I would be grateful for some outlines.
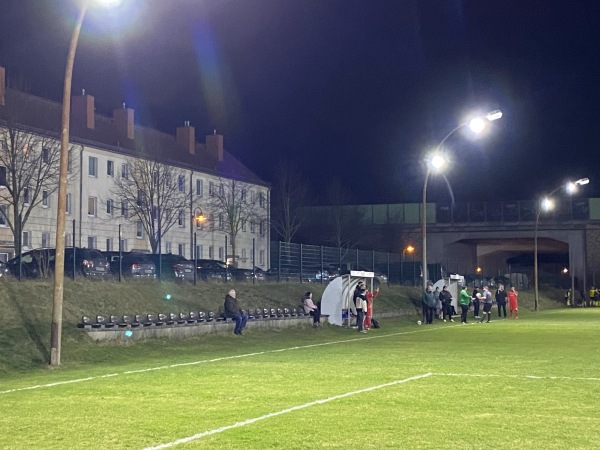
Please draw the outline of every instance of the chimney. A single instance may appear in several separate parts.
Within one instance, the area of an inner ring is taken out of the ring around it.
[[[218,161],[223,161],[223,135],[217,134],[215,129],[213,135],[206,135],[206,148],[209,155]]]
[[[176,139],[178,144],[185,149],[192,155],[195,155],[195,148],[196,144],[195,139],[195,128],[190,126],[190,121],[185,121],[183,127],[178,127],[176,131]]]
[[[0,66],[0,105],[5,105],[5,68]]]
[[[125,103],[123,103],[123,108],[118,108],[113,110],[113,120],[116,130],[122,135],[130,139],[134,139],[134,110],[126,107]]]
[[[72,122],[77,125],[82,126],[88,129],[95,129],[95,117],[94,96],[86,95],[85,90],[82,90],[82,94],[79,96],[72,96]]]

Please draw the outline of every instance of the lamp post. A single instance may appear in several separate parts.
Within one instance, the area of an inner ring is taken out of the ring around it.
[[[62,315],[63,309],[64,277],[65,230],[66,220],[67,173],[70,117],[70,105],[73,68],[76,50],[82,25],[86,12],[91,0],[86,0],[82,4],[70,42],[65,71],[61,120],[61,131],[57,211],[56,230],[55,261],[52,315],[51,338],[50,365],[55,366],[60,366],[61,346]],[[108,5],[116,4],[120,0],[95,0],[96,2]]]
[[[404,285],[403,281],[404,279],[403,265],[404,263],[405,254],[408,253],[410,254],[414,252],[415,248],[410,244],[404,248],[402,252],[401,263],[401,268],[400,281],[401,285]],[[413,285],[414,283],[414,267],[413,269]]]
[[[460,124],[450,131],[440,142],[437,146],[434,155],[429,159],[422,193],[422,207],[421,211],[422,231],[422,247],[423,281],[422,279],[423,291],[427,286],[427,246],[426,225],[427,221],[426,214],[426,196],[428,180],[433,168],[436,171],[440,171],[445,164],[446,160],[441,153],[441,149],[446,141],[459,130],[466,127],[470,128],[472,132],[478,134],[484,130],[488,122],[499,120],[502,116],[501,110],[494,110],[483,116],[479,116]]]
[[[194,212],[193,217],[193,221],[198,225],[196,226],[203,224],[207,219],[203,212],[201,208],[197,207]],[[197,246],[197,231],[194,231],[194,286],[197,282],[197,261],[198,257]]]
[[[554,207],[554,202],[551,197],[557,192],[563,188],[567,194],[572,195],[577,191],[578,187],[589,183],[589,178],[582,178],[574,182],[569,182],[556,188],[543,198],[539,204],[537,210],[534,232],[534,310],[538,312],[539,306],[539,283],[538,260],[538,235],[539,221],[542,211],[551,211]],[[574,272],[571,264],[571,292],[574,293]]]

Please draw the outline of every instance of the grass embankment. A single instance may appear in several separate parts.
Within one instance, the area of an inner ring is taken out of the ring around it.
[[[316,299],[320,298],[326,286],[321,284],[277,283],[262,283],[254,285],[246,283],[210,283],[200,282],[195,286],[189,283],[142,281],[115,282],[82,280],[76,281],[66,280],[64,294],[62,357],[63,366],[92,364],[98,361],[111,358],[111,351],[116,344],[95,344],[76,327],[82,316],[162,313],[198,311],[218,311],[228,290],[232,288],[236,289],[242,308],[297,307],[305,291],[312,290]],[[40,280],[20,282],[10,279],[1,279],[0,308],[2,315],[0,323],[0,374],[45,368],[49,359],[49,350],[52,301],[52,280]],[[384,285],[376,301],[376,313],[389,312],[418,306],[420,298],[420,289]],[[541,308],[546,309],[558,306],[561,293],[557,291],[541,294]],[[521,308],[527,308],[532,306],[532,293],[523,292],[521,296]],[[154,346],[178,344],[163,342]]]

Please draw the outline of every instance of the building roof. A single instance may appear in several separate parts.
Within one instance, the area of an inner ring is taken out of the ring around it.
[[[129,139],[116,127],[114,118],[94,114],[95,128],[89,128],[71,112],[70,139],[71,144],[82,144],[130,157],[138,157],[156,160],[168,164],[221,177],[234,179],[268,187],[270,185],[261,179],[224,148],[221,159],[207,150],[206,144],[195,142],[195,154],[192,154],[178,142],[174,136],[140,125],[134,125],[134,139]],[[5,105],[0,105],[0,123],[11,122],[36,133],[54,136],[59,140],[61,122],[62,104],[17,90],[8,88],[5,91]]]

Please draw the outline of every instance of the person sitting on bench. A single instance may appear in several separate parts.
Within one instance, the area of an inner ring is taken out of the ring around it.
[[[320,319],[321,314],[319,308],[313,303],[312,298],[312,292],[309,291],[305,293],[303,301],[303,305],[305,312],[310,314],[313,318],[313,327],[317,327],[321,326]]]

